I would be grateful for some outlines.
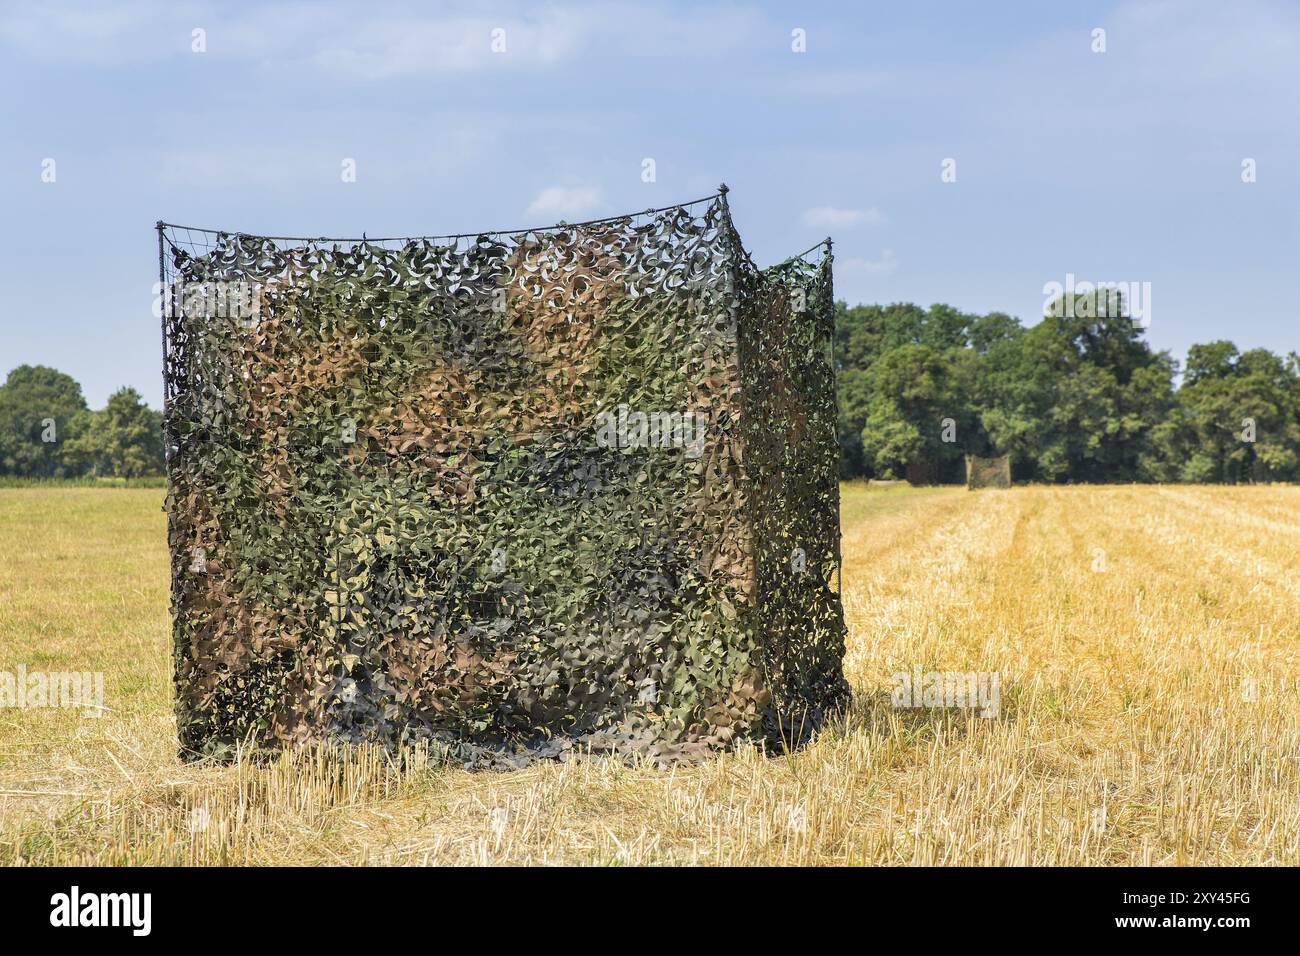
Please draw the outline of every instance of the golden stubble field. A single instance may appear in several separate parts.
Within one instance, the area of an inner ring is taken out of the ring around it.
[[[857,700],[846,720],[802,752],[769,759],[749,750],[669,771],[609,763],[554,764],[510,773],[470,773],[409,761],[401,770],[374,752],[342,762],[302,753],[269,765],[185,766],[176,759],[169,681],[166,563],[160,490],[0,489],[0,669],[104,671],[107,715],[97,720],[51,709],[0,709],[0,863],[392,864],[590,863],[815,864],[1292,864],[1300,857],[1300,487],[1119,487],[1014,488],[1006,491],[844,489],[844,591],[850,631],[846,666]],[[1001,712],[989,720],[962,709],[894,709],[891,674],[914,670],[998,672]]]

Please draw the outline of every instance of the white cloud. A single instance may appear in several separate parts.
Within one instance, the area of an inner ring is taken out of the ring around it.
[[[865,209],[848,209],[829,206],[820,206],[807,209],[803,215],[803,225],[813,228],[847,229],[861,224],[876,225],[883,223],[886,219],[876,207]]]
[[[879,259],[873,260],[857,257],[851,257],[836,260],[836,268],[873,275],[887,275],[893,273],[897,268],[899,263],[892,249],[884,249]]]
[[[142,51],[142,44],[130,42],[146,33],[158,16],[158,10],[136,0],[126,0],[107,9],[51,0],[51,3],[27,5],[6,10],[0,21],[0,45],[46,59],[67,60],[102,65],[118,63]],[[183,33],[177,32],[176,49],[189,50],[190,30],[187,26]],[[130,44],[135,48],[130,54],[123,54],[123,46]],[[137,59],[154,58],[155,53]]]
[[[571,58],[583,36],[566,15],[549,10],[529,19],[468,17],[431,20],[415,17],[353,24],[350,15],[345,24],[320,34],[311,61],[326,72],[372,80],[424,74],[446,74],[488,70],[537,69]],[[505,48],[502,53],[493,53],[490,42],[495,29],[502,29]],[[293,59],[292,51],[280,50],[276,59]]]
[[[570,187],[552,186],[543,189],[528,207],[526,214],[556,220],[563,218],[570,221],[575,221],[588,217],[601,206],[600,190],[595,187]]]
[[[259,6],[244,10],[210,0],[179,0],[164,6],[150,0],[124,0],[107,10],[88,0],[47,0],[6,10],[0,21],[0,49],[44,60],[121,66],[191,56],[191,29],[201,26],[207,33],[208,56],[316,78],[379,81],[403,77],[541,70],[566,64],[590,65],[594,59],[622,65],[627,59],[715,62],[721,54],[759,51],[774,27],[764,14],[723,6],[677,10],[583,2],[497,14],[470,0],[450,0],[431,11],[417,0],[399,0],[381,12],[358,11],[357,5],[341,0]],[[492,51],[493,30],[504,30],[505,51]]]

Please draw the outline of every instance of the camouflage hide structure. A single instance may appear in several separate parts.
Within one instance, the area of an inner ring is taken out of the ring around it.
[[[1010,457],[1006,455],[991,458],[966,455],[966,483],[968,489],[989,488],[1010,488],[1012,483]]]
[[[460,237],[374,240],[277,239],[158,224],[165,353],[168,530],[179,738],[183,756],[228,756],[236,745],[262,750],[304,743],[423,744],[467,766],[513,766],[577,751],[645,756],[661,762],[696,757],[745,739],[777,745],[801,742],[845,699],[843,614],[838,591],[839,533],[830,246],[760,271],[744,250],[731,221],[724,190],[686,205],[591,223]]]

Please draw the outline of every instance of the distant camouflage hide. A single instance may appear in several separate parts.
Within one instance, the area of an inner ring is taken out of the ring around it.
[[[758,270],[743,251],[722,195],[700,203],[592,224],[441,240],[281,240],[160,225],[164,313],[169,535],[179,737],[186,756],[309,742],[426,743],[466,765],[514,765],[579,748],[670,760],[704,754],[740,739],[786,743],[804,738],[845,698],[843,613],[834,582],[839,556],[831,256]],[[256,287],[252,314],[214,308],[220,289]]]
[[[1009,456],[986,458],[967,455],[966,460],[967,489],[986,488],[1011,488],[1011,469]]]

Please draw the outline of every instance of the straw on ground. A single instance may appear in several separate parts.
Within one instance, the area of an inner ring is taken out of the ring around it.
[[[671,771],[609,763],[554,764],[501,775],[445,769],[414,755],[401,766],[371,750],[345,760],[302,752],[268,765],[183,765],[176,760],[168,655],[167,574],[159,491],[124,489],[0,489],[0,669],[104,671],[106,717],[48,709],[0,710],[0,863],[441,863],[1297,864],[1300,853],[1300,487],[1038,487],[982,492],[845,489],[844,596],[850,632],[846,667],[857,701],[843,722],[802,752],[773,758],[749,750]],[[990,720],[961,709],[894,709],[891,675],[913,669],[999,673],[1001,713]]]

